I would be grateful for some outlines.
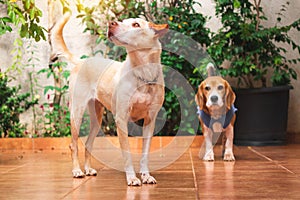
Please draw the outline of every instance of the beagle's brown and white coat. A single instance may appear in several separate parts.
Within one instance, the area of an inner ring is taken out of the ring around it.
[[[198,88],[198,91],[195,97],[195,100],[198,106],[198,116],[202,129],[205,139],[205,152],[203,160],[208,161],[214,161],[213,143],[212,139],[214,133],[224,133],[223,142],[223,157],[224,161],[234,161],[235,159],[233,152],[234,123],[236,118],[235,112],[236,108],[233,106],[236,96],[228,82],[219,76],[213,76],[215,75],[209,72],[214,70],[213,65],[208,65],[207,69],[210,75],[202,82]]]

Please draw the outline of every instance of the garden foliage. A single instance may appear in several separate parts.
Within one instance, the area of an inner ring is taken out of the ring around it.
[[[93,56],[99,54],[106,58],[123,61],[126,56],[126,52],[124,48],[116,46],[107,39],[106,34],[108,21],[139,17],[155,23],[168,23],[170,31],[162,38],[163,48],[161,59],[164,69],[165,80],[173,83],[166,88],[165,99],[162,110],[159,116],[159,120],[165,120],[164,126],[156,135],[176,135],[179,129],[185,134],[197,134],[200,130],[195,130],[193,122],[198,124],[194,99],[195,92],[203,77],[203,70],[208,62],[212,62],[205,50],[207,49],[214,62],[220,67],[225,59],[231,62],[231,68],[221,70],[224,76],[228,75],[237,78],[242,85],[249,87],[254,87],[257,80],[262,87],[267,85],[266,75],[271,72],[271,78],[273,85],[279,85],[290,84],[291,78],[297,78],[297,74],[290,64],[297,64],[300,59],[288,59],[284,54],[288,51],[278,44],[286,44],[300,52],[300,46],[288,36],[288,32],[293,29],[300,31],[300,19],[285,26],[280,24],[289,3],[283,4],[277,18],[277,23],[271,27],[263,27],[267,19],[258,0],[251,1],[247,0],[216,0],[216,13],[224,26],[216,33],[212,33],[206,26],[208,18],[199,13],[196,8],[201,6],[200,1],[192,0],[145,1],[119,0],[100,1],[96,6],[85,6],[81,0],[74,1],[78,12],[77,18],[81,19],[85,27],[85,31],[97,36],[96,44],[104,44],[106,48],[93,52]],[[19,86],[11,86],[10,79],[6,73],[0,73],[0,131],[2,137],[20,137],[26,135],[27,131],[25,125],[20,124],[19,115],[28,109],[32,108],[34,119],[34,129],[30,135],[34,137],[41,137],[46,136],[57,137],[70,135],[70,114],[68,108],[68,80],[70,72],[66,67],[66,63],[55,61],[37,72],[33,70],[29,74],[30,92],[22,94]],[[6,8],[8,14],[0,19],[0,38],[17,28],[19,36],[15,41],[13,53],[13,64],[8,70],[22,72],[22,64],[35,68],[34,51],[26,64],[22,63],[23,49],[23,38],[36,41],[45,40],[45,29],[39,25],[42,12],[35,4],[35,0],[0,0],[0,5]],[[102,125],[102,131],[106,134],[116,135],[116,129],[112,114],[105,109]],[[53,80],[54,84],[40,87],[38,76],[44,76],[48,79]],[[46,102],[38,102],[37,90],[43,90]],[[70,2],[65,0],[60,0],[64,11],[69,10]],[[82,126],[83,136],[88,132],[88,120]],[[190,93],[181,87],[182,83],[190,85],[192,89]],[[178,74],[182,75],[184,79],[178,78]],[[84,54],[81,59],[88,58]],[[186,83],[181,82],[186,79]]]
[[[0,71],[0,125],[0,129],[1,137],[21,137],[26,136],[27,133],[25,125],[21,124],[19,118],[20,114],[24,112],[37,103],[37,99],[31,100],[30,97],[30,93],[20,93],[20,86],[10,86],[9,83],[11,81],[8,76]]]
[[[265,26],[267,19],[259,0],[249,1],[251,0],[216,0],[216,14],[221,20],[223,26],[212,38],[212,43],[210,46],[209,53],[220,67],[225,59],[231,62],[231,67],[222,71],[224,76],[228,75],[238,79],[240,87],[245,87],[249,88],[258,87],[268,87],[267,78],[270,74],[272,86],[286,85],[290,84],[292,79],[297,79],[297,72],[290,65],[300,63],[300,58],[293,58],[291,59],[287,57],[288,46],[300,53],[300,45],[289,36],[289,32],[292,30],[300,31],[300,19],[297,20],[287,25],[282,25],[281,22],[284,16],[284,12],[288,9],[289,3],[281,5],[279,13],[277,13],[277,20],[275,25],[269,27]]]

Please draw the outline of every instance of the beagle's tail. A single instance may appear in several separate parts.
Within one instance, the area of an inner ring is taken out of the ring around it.
[[[71,12],[69,11],[68,11],[63,14],[63,15],[51,28],[49,31],[50,33],[49,37],[50,43],[52,47],[52,54],[50,57],[50,61],[53,62],[62,56],[66,58],[69,61],[76,65],[80,62],[79,60],[75,58],[73,54],[71,53],[67,47],[63,37],[63,30],[65,25],[69,20],[71,16]]]
[[[208,76],[208,77],[213,76],[217,76],[216,70],[213,64],[214,63],[208,63],[206,67],[207,72]]]

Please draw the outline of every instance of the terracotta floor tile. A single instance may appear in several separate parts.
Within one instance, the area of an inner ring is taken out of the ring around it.
[[[97,177],[86,177],[82,179],[73,179],[71,172],[71,161],[70,152],[65,148],[60,148],[56,140],[54,149],[49,148],[25,150],[23,145],[21,150],[0,150],[0,199],[28,199],[32,200],[39,199],[92,199],[117,200],[121,199],[130,200],[158,200],[178,199],[183,200],[222,199],[300,199],[300,145],[295,145],[264,147],[243,147],[235,146],[234,151],[236,158],[236,162],[223,162],[221,156],[221,147],[216,145],[215,150],[216,161],[212,162],[204,162],[199,158],[200,146],[195,143],[189,148],[185,147],[187,140],[176,140],[177,148],[173,147],[167,150],[159,148],[161,144],[168,145],[172,139],[157,138],[155,146],[162,152],[152,154],[150,158],[150,167],[154,168],[163,167],[153,171],[152,175],[157,179],[158,183],[154,185],[144,185],[140,187],[127,187],[124,172],[111,168],[105,161],[122,167],[122,159],[120,151],[116,151],[107,146],[102,150],[99,145],[93,152],[92,166],[98,171]],[[139,140],[132,140],[133,148],[139,148]],[[134,161],[137,168],[139,167],[139,159],[138,154]],[[84,154],[81,150],[80,156],[81,165],[83,165]],[[103,164],[99,158],[106,159]],[[114,138],[111,142],[116,143]]]

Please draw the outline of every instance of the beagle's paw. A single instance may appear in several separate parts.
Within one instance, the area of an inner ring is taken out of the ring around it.
[[[148,173],[142,173],[141,175],[142,183],[145,184],[156,184],[157,183],[155,178]]]
[[[214,161],[214,154],[212,151],[208,153],[205,153],[204,157],[203,158],[204,161]]]
[[[136,174],[126,174],[127,182],[128,186],[141,186],[141,183],[140,179],[139,179],[134,175]]]
[[[74,169],[72,170],[73,178],[84,178],[85,176],[85,174],[80,170],[82,169]]]
[[[223,160],[226,161],[235,161],[235,158],[232,152],[228,153],[224,153],[224,155]]]
[[[86,168],[85,171],[85,175],[88,176],[97,176],[97,171],[95,169],[91,168]]]

